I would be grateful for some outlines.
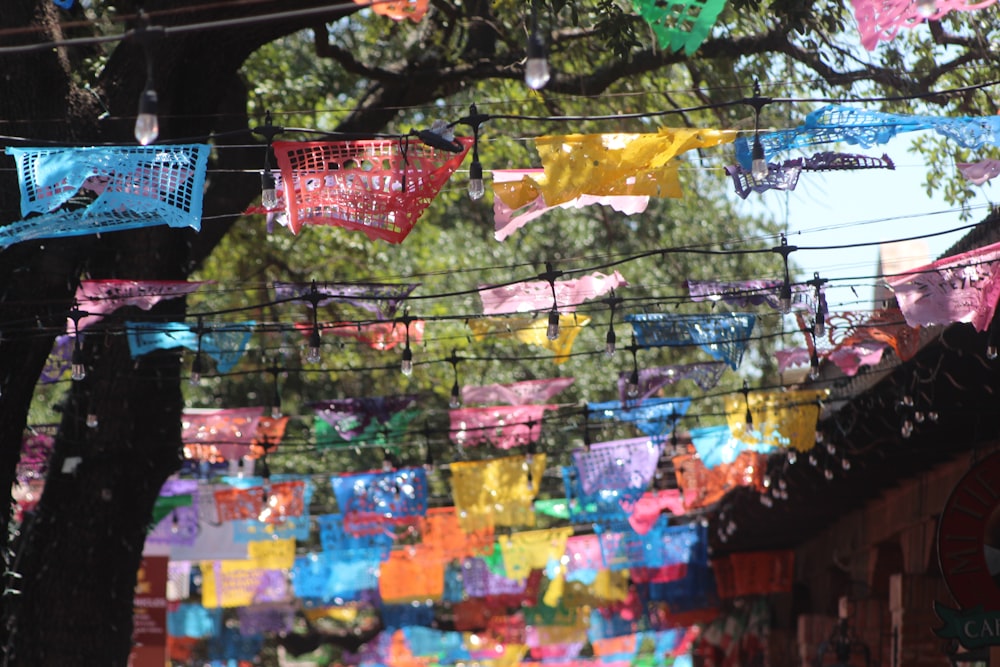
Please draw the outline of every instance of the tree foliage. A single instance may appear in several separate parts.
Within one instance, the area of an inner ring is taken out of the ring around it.
[[[392,248],[337,229],[306,229],[299,237],[264,233],[262,220],[240,215],[258,196],[263,152],[257,128],[269,109],[279,125],[343,132],[410,132],[439,118],[454,122],[474,103],[486,114],[599,115],[710,107],[661,119],[584,122],[490,122],[483,127],[483,159],[487,169],[523,166],[534,159],[527,138],[550,132],[649,131],[658,123],[747,128],[752,108],[731,102],[748,95],[754,78],[772,97],[884,96],[871,104],[886,110],[978,115],[997,112],[988,87],[998,24],[993,13],[956,13],[901,35],[870,53],[861,51],[846,6],[791,0],[733,2],[694,57],[660,49],[630,3],[611,0],[537,2],[555,74],[544,93],[529,93],[521,83],[529,19],[524,2],[434,0],[422,23],[392,22],[358,6],[303,0],[244,2],[78,2],[66,13],[49,0],[7,0],[1,4],[0,115],[9,145],[131,143],[136,101],[146,82],[145,51],[135,38],[115,38],[140,26],[139,9],[166,32],[149,45],[164,142],[211,137],[215,148],[204,198],[204,229],[198,234],[160,228],[14,245],[0,253],[0,480],[10,488],[39,375],[57,334],[62,332],[79,278],[181,279],[207,277],[248,289],[211,291],[203,301],[165,302],[151,311],[154,318],[183,319],[193,313],[264,302],[264,286],[274,279],[397,279],[420,274],[426,294],[531,276],[549,261],[562,268],[595,265],[594,258],[685,245],[775,243],[772,225],[742,217],[734,204],[721,196],[720,163],[704,154],[686,174],[687,199],[660,202],[636,222],[601,210],[580,214],[558,211],[502,246],[492,242],[489,210],[465,200],[455,178],[404,245]],[[183,404],[233,406],[265,390],[261,353],[244,362],[254,372],[210,380],[206,389],[181,389],[189,357],[161,351],[133,361],[121,332],[124,320],[146,315],[133,310],[118,313],[84,341],[89,374],[59,397],[40,391],[37,402],[53,403],[61,424],[45,495],[28,523],[11,529],[15,596],[5,599],[3,629],[6,665],[124,665],[130,641],[132,591],[147,522],[160,485],[180,465],[180,414]],[[417,390],[444,404],[451,382],[447,353],[473,354],[460,321],[442,321],[418,353],[422,360],[438,359],[404,383],[392,363],[360,346],[326,344],[338,360],[327,370],[302,372],[296,337],[287,331],[262,335],[259,351],[288,360],[283,377],[289,410],[302,415],[305,403],[316,398]],[[650,256],[623,269],[638,294],[651,301],[677,291],[685,277],[741,278],[778,276],[778,263],[739,255],[724,263],[671,254]],[[459,364],[463,382],[505,381],[553,374],[546,360],[509,360],[509,345],[495,343],[483,359]],[[580,378],[570,400],[594,399],[611,372],[589,357],[574,358],[559,371]],[[0,179],[0,221],[20,220],[19,192],[10,160]],[[442,300],[419,303],[419,315],[427,317],[474,311],[473,300]],[[328,461],[311,454],[288,464],[298,470],[354,465],[341,452]],[[594,324],[577,343],[580,350],[600,350],[606,313],[597,310]],[[953,159],[939,144],[923,144],[933,174]],[[927,185],[961,202],[965,189],[930,178]],[[288,322],[290,310],[262,306],[259,319]],[[573,435],[547,432],[547,446],[565,452]],[[780,122],[794,122],[808,107],[783,106]],[[754,357],[766,378],[771,372],[764,342]],[[86,415],[97,414],[100,427],[87,428]],[[643,363],[658,363],[664,357],[643,353]],[[762,114],[765,124],[775,122],[769,105]],[[437,422],[439,456],[446,445]],[[961,95],[936,93],[963,86]]]

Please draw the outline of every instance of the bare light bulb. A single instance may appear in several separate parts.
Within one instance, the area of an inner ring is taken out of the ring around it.
[[[545,46],[541,36],[537,31],[533,31],[527,42],[527,57],[525,65],[525,82],[532,90],[540,90],[546,86],[551,76],[547,59]]]
[[[99,420],[96,414],[91,412],[86,415],[86,426],[91,429],[97,428],[99,424]]]
[[[314,327],[309,337],[307,352],[305,359],[307,363],[314,364],[320,363],[322,359],[321,354],[321,346],[320,333],[318,328]]]
[[[938,9],[936,0],[916,0],[915,7],[917,14],[923,18],[927,19],[931,17],[936,13]]]
[[[554,305],[548,316],[548,322],[546,332],[547,339],[553,341],[558,339],[560,334],[560,315]]]
[[[471,200],[480,200],[485,194],[485,187],[483,179],[483,171],[481,163],[476,159],[470,165],[468,187],[468,194]]]
[[[272,210],[278,208],[280,202],[277,195],[276,184],[276,180],[274,176],[269,170],[265,170],[262,174],[261,179],[261,203],[262,207],[268,210]]]
[[[779,291],[779,311],[784,314],[790,313],[792,309],[792,291],[791,286],[787,280],[785,280],[782,285]]]
[[[449,405],[450,409],[457,409],[461,407],[462,403],[460,395],[460,390],[458,382],[456,380],[452,387],[450,396]]]
[[[755,134],[752,149],[751,176],[754,181],[759,183],[764,181],[768,178],[769,172],[769,168],[761,141],[759,135]]]
[[[140,97],[138,111],[134,131],[135,138],[141,145],[145,146],[155,141],[159,135],[158,112],[158,94],[148,83]]]
[[[189,380],[192,385],[197,385],[201,383],[202,361],[201,353],[198,352],[192,362],[192,366]]]
[[[818,338],[822,338],[826,333],[825,328],[825,312],[821,311],[817,313],[817,314],[813,329],[814,337]]]
[[[637,369],[634,369],[630,375],[626,384],[626,394],[628,398],[636,398],[639,393],[639,381]]]
[[[413,369],[412,352],[408,344],[403,351],[400,370],[403,375],[408,377],[412,375]]]
[[[82,349],[77,345],[72,352],[71,359],[71,379],[74,381],[80,381],[86,378],[86,367],[84,362]]]
[[[606,337],[605,354],[609,358],[613,358],[616,352],[616,335],[613,327],[610,326]]]

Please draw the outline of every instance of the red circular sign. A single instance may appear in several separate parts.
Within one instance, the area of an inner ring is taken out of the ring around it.
[[[969,609],[980,606],[987,611],[1000,609],[1000,452],[996,452],[978,463],[963,476],[953,489],[942,512],[938,526],[937,545],[940,568],[948,589],[960,608]]]

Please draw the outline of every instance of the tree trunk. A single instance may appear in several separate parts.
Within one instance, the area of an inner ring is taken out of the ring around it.
[[[83,337],[88,376],[69,387],[43,498],[13,541],[14,562],[10,562],[0,639],[5,665],[101,667],[126,666],[131,646],[134,589],[145,537],[162,483],[180,464],[181,371],[178,351],[160,351],[132,361],[122,322],[141,313],[120,311]],[[213,166],[221,167],[207,180],[203,211],[208,221],[200,234],[157,228],[16,245],[0,253],[0,482],[11,487],[33,390],[56,335],[62,331],[82,271],[94,278],[184,279],[212,250],[241,212],[259,193],[259,182],[235,171],[263,157],[262,150],[231,148],[219,151]],[[131,124],[146,75],[144,51],[132,40],[117,45],[91,94],[74,86],[71,61],[81,53],[49,50],[0,58],[0,117],[18,120],[6,123],[7,131],[27,138],[89,144],[105,142],[133,145]],[[161,140],[205,141],[216,132],[216,144],[248,145],[246,95],[238,75],[244,59],[260,45],[318,21],[334,19],[345,12],[338,10],[323,15],[232,29],[184,33],[152,45],[155,84],[160,100]],[[6,0],[0,4],[0,26],[38,26],[40,30],[23,34],[25,44],[60,38],[57,10],[51,0]],[[19,190],[11,168],[0,172],[0,224],[20,220]],[[184,320],[185,300],[164,301],[141,319]],[[326,5],[314,0],[255,4],[255,14]],[[247,16],[247,9],[235,6],[198,13],[197,21]],[[144,6],[154,20],[158,8],[177,10],[185,3],[153,3]],[[97,428],[86,427],[87,413],[98,415]],[[163,20],[195,20],[170,11]],[[97,121],[106,106],[112,120]],[[0,512],[2,534],[10,517]]]

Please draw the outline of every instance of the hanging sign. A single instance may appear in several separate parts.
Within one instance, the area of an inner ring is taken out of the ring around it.
[[[940,517],[937,536],[939,563],[944,582],[959,608],[954,610],[935,601],[935,611],[945,626],[934,630],[939,637],[957,640],[964,648],[973,649],[1000,644],[1000,451],[977,463],[961,478],[952,491]]]

